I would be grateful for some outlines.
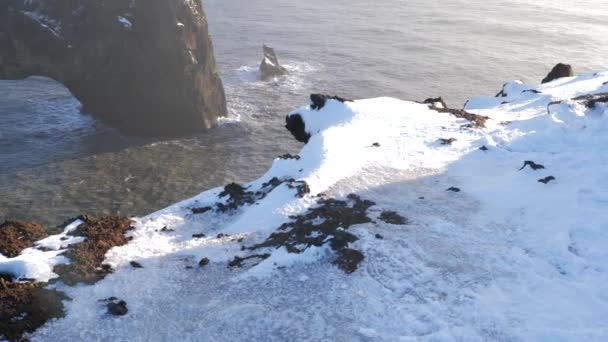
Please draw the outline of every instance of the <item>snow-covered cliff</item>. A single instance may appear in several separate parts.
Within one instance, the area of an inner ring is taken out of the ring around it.
[[[268,172],[252,183],[214,189],[145,217],[136,218],[130,243],[107,252],[105,262],[117,271],[93,285],[70,287],[58,282],[52,285],[73,299],[65,302],[66,317],[49,323],[32,335],[32,340],[170,340],[249,341],[256,340],[367,341],[538,340],[599,341],[608,339],[608,177],[608,71],[561,79],[538,86],[509,81],[497,96],[469,99],[464,110],[449,110],[438,99],[420,103],[384,98],[341,102],[325,98],[291,112],[287,122],[298,119],[308,141],[297,156],[277,158]],[[0,260],[0,271],[27,278],[53,278],[40,264],[63,262],[54,251],[36,252],[48,257],[33,259],[31,254]],[[128,315],[111,319],[100,299],[116,297],[127,302]],[[6,266],[20,259],[19,268]]]

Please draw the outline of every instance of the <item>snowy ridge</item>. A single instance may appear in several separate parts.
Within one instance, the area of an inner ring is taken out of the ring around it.
[[[587,106],[581,95],[608,93],[608,71],[557,80],[540,86],[509,82],[497,97],[476,97],[467,102],[466,110],[490,117],[485,129],[471,129],[466,120],[432,110],[427,105],[384,97],[344,103],[329,99],[320,111],[305,105],[289,115],[300,114],[311,137],[296,159],[276,159],[267,174],[244,187],[255,195],[253,200],[225,213],[215,209],[231,204],[222,187],[214,189],[137,220],[130,244],[109,250],[106,261],[118,271],[94,285],[71,287],[55,284],[74,300],[66,303],[67,317],[50,323],[33,335],[32,340],[130,340],[249,341],[253,340],[422,341],[518,341],[531,340],[602,341],[608,339],[608,183],[604,173],[608,164],[608,105],[601,101]],[[350,192],[376,203],[367,212],[373,222],[356,225],[348,230],[360,239],[350,244],[366,257],[356,271],[349,276],[332,264],[336,254],[327,246],[311,247],[299,254],[288,253],[285,248],[245,249],[263,241],[281,225],[317,206],[317,195],[344,199]],[[129,305],[129,314],[121,319],[108,318],[97,300],[114,296],[124,299]],[[267,252],[271,257],[238,268],[226,266],[235,256],[245,256]],[[407,224],[390,224],[379,218],[388,209],[407,218]],[[307,182],[310,192],[300,197],[288,180]],[[128,265],[135,260],[145,267],[137,270]],[[283,181],[272,189],[268,185],[274,178]],[[198,261],[207,257],[210,263],[200,268]],[[195,214],[191,209],[210,207]]]

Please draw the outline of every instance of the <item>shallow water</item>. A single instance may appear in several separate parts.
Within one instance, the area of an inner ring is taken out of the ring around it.
[[[219,65],[229,100],[230,117],[219,127],[201,135],[168,141],[129,138],[79,113],[79,103],[60,85],[47,79],[33,78],[21,81],[0,81],[0,218],[31,219],[54,225],[80,213],[116,213],[141,215],[202,191],[232,181],[244,182],[255,178],[264,172],[277,155],[298,150],[299,146],[283,127],[284,114],[306,102],[310,92],[336,93],[351,98],[386,96],[417,100],[442,95],[451,106],[458,107],[471,95],[494,95],[505,80],[518,79],[528,82],[538,82],[556,62],[566,62],[574,65],[576,71],[607,69],[608,8],[600,1],[544,1],[502,0],[490,2],[478,0],[447,0],[430,2],[421,0],[336,1],[256,0],[205,0],[205,5]],[[289,76],[265,83],[256,80],[263,42],[276,48],[280,59],[291,71]]]

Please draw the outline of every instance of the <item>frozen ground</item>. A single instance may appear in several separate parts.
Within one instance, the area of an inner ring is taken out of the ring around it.
[[[302,115],[312,139],[301,149],[301,159],[277,159],[266,175],[247,185],[253,192],[274,177],[307,181],[312,193],[300,198],[284,183],[253,204],[227,214],[211,211],[193,216],[191,209],[223,201],[220,187],[137,220],[132,243],[109,251],[107,259],[118,271],[94,285],[71,287],[55,284],[74,300],[65,302],[67,317],[50,323],[30,337],[35,341],[78,340],[131,341],[484,341],[604,341],[608,339],[608,157],[608,104],[598,103],[590,109],[574,97],[608,91],[608,72],[558,80],[541,86],[511,82],[504,85],[504,97],[476,97],[467,102],[467,110],[491,117],[484,129],[467,128],[468,121],[429,109],[427,105],[387,98],[381,98],[342,103],[331,100],[319,112],[305,106],[293,112]],[[377,203],[367,211],[374,222],[355,226],[348,230],[360,238],[351,245],[366,256],[356,272],[347,275],[331,263],[336,256],[328,246],[310,248],[300,254],[288,254],[285,249],[267,249],[273,255],[256,266],[229,268],[227,263],[235,257],[252,254],[240,248],[261,242],[292,215],[299,215],[315,204],[315,196],[320,193],[341,199],[352,192]],[[108,317],[100,300],[114,295],[128,302],[129,313],[121,318]],[[409,220],[405,226],[385,223],[377,218],[383,210],[394,210]],[[521,168],[526,160],[545,166],[541,169]],[[439,139],[458,139],[451,145],[441,145]],[[198,261],[205,256],[211,264],[199,268]],[[128,263],[134,260],[145,266],[135,270]],[[556,178],[546,184],[537,181],[550,176]],[[206,238],[191,238],[201,232]],[[461,192],[445,191],[454,186]]]

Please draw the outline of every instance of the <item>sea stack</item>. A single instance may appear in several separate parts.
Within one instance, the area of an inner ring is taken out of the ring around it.
[[[558,63],[558,64],[554,66],[547,76],[543,79],[541,83],[547,83],[559,78],[567,77],[571,77],[575,75],[574,74],[572,66],[568,64]]]
[[[82,104],[82,111],[126,132],[138,135],[177,135],[206,130],[215,125],[218,118],[225,115],[227,111],[223,86],[217,70],[212,44],[201,2],[197,1],[167,0],[43,1],[4,0],[6,4],[0,6],[0,79],[19,79],[34,75],[49,77],[63,83]]]
[[[271,78],[287,74],[288,73],[287,69],[280,65],[279,61],[273,48],[263,45],[263,52],[264,56],[260,66],[260,74],[262,80],[267,80]]]

